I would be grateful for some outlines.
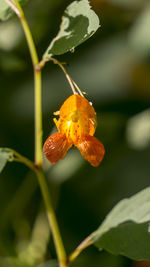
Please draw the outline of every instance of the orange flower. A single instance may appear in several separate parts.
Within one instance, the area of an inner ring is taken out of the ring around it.
[[[44,144],[43,151],[45,155],[50,162],[54,164],[58,162],[58,160],[64,158],[67,152],[71,147],[73,145],[77,147],[80,151],[82,155],[92,166],[97,167],[101,162],[104,156],[105,152],[104,146],[98,139],[93,136],[95,132],[96,126],[96,114],[94,109],[91,103],[89,103],[87,99],[80,95],[74,94],[69,97],[63,104],[60,109],[60,111],[53,113],[60,116],[58,120],[54,119],[58,132],[55,133],[48,137]]]

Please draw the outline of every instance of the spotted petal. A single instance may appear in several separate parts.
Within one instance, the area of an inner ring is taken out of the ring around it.
[[[80,143],[79,142],[76,146],[80,151],[82,155],[93,167],[97,167],[101,162],[103,159],[105,152],[104,146],[103,145],[98,139],[93,136],[87,135],[89,136],[85,136]]]
[[[44,144],[43,149],[43,151],[48,160],[53,164],[57,163],[59,159],[63,159],[65,156],[67,152],[72,145],[68,141],[65,134],[62,134],[58,132],[57,132],[48,137]]]

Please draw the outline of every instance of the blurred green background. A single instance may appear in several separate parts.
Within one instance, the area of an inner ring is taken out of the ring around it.
[[[65,246],[69,253],[88,235],[98,227],[111,208],[120,200],[137,192],[150,185],[150,36],[149,32],[150,26],[150,0],[92,0],[91,5],[100,18],[101,27],[92,38],[80,46],[76,48],[75,53],[68,53],[57,58],[68,63],[67,69],[69,73],[82,90],[87,92],[88,101],[92,101],[97,113],[98,125],[95,136],[104,144],[106,151],[105,158],[98,168],[91,167],[80,155],[76,149],[71,149],[64,160],[53,166],[45,161],[45,167],[47,171],[47,176]],[[55,250],[51,236],[39,187],[34,176],[25,166],[15,163],[9,163],[0,176],[0,267],[47,267],[50,260],[56,258]],[[33,76],[32,65],[22,29],[16,17],[6,22],[0,22],[0,123],[0,146],[12,148],[31,159],[34,157],[34,139]],[[66,6],[73,1],[49,0],[30,0],[24,8],[25,14],[30,25],[40,58],[45,51],[49,43],[58,31],[62,13]],[[43,70],[43,141],[54,130],[53,114],[71,93],[69,86],[64,75],[58,67],[49,62]],[[107,266],[118,267],[133,266],[133,262],[124,257],[111,255],[104,251],[100,252],[93,246],[84,251],[71,266],[77,267],[103,267]],[[44,265],[40,265],[41,262],[48,262]]]

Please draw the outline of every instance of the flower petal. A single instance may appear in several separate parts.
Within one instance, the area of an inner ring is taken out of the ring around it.
[[[104,146],[103,145],[98,139],[93,136],[87,135],[89,136],[85,136],[80,143],[76,144],[76,146],[80,151],[82,155],[93,167],[97,167],[101,162],[103,159],[105,152]]]
[[[45,155],[50,162],[54,164],[58,162],[58,160],[64,158],[67,152],[72,145],[68,142],[66,137],[65,134],[62,134],[58,132],[57,132],[48,137],[47,140],[45,142],[43,147],[43,151]]]

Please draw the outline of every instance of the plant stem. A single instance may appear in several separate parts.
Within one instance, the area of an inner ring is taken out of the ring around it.
[[[34,104],[35,110],[34,114],[35,118],[35,164],[40,167],[42,164],[42,109],[41,82],[41,70],[36,70],[36,66],[39,62],[37,53],[34,42],[32,36],[32,35],[22,9],[20,5],[17,0],[6,0],[6,1],[10,6],[10,2],[12,8],[19,18],[23,28],[27,42],[29,49],[32,61],[34,72],[34,78],[35,102]]]
[[[48,220],[51,227],[52,234],[54,239],[54,241],[56,248],[60,265],[60,267],[67,267],[67,259],[63,244],[60,233],[56,218],[53,208],[52,203],[49,192],[47,183],[43,172],[42,169],[37,169],[35,165],[29,160],[16,152],[16,155],[19,155],[18,161],[22,162],[23,163],[33,170],[36,174],[41,190],[42,195],[44,200],[47,212]]]
[[[40,186],[45,203],[47,211],[48,219],[51,226],[51,230],[53,235],[54,241],[56,248],[60,265],[60,267],[67,267],[67,259],[63,244],[59,230],[57,222],[54,211],[53,212],[52,202],[50,198],[50,196],[45,178],[43,173],[42,170],[38,170],[36,173]]]
[[[71,79],[63,65],[57,60],[55,58],[51,58],[51,59],[54,63],[55,64],[56,64],[61,68],[65,75],[67,79],[72,90],[73,94],[76,94],[76,92],[73,84]]]
[[[13,149],[9,148],[3,148],[3,151],[10,152],[11,152],[13,156],[7,161],[13,162],[14,161],[23,163],[29,168],[34,171],[36,171],[36,167],[32,161],[27,158],[23,156],[19,153]]]
[[[47,183],[43,172],[42,169],[36,167],[34,163],[27,158],[23,156],[19,153],[12,149],[6,148],[5,147],[5,151],[7,151],[12,152],[14,156],[10,161],[14,161],[23,163],[24,164],[32,170],[34,171],[37,177],[41,190],[42,195],[43,197],[47,212],[48,220],[51,227],[52,234],[54,239],[54,241],[56,248],[60,265],[60,267],[67,267],[67,259],[65,251],[61,237],[55,214],[53,208],[52,203],[49,192]]]
[[[41,88],[41,70],[37,68],[38,63],[39,63],[37,54],[34,42],[27,22],[22,9],[20,5],[17,0],[5,0],[8,4],[12,8],[19,18],[21,22],[26,38],[28,45],[31,57],[34,70],[34,77],[35,99],[35,164],[15,151],[11,150],[15,156],[14,161],[18,161],[23,163],[33,170],[36,173],[37,177],[45,204],[47,212],[48,218],[53,236],[57,254],[58,256],[60,267],[67,267],[67,259],[65,251],[59,230],[57,222],[53,208],[46,179],[43,172],[41,167],[42,165],[42,106],[41,101],[42,103]]]
[[[84,96],[80,89],[74,81],[70,76],[67,71],[64,67],[62,63],[58,60],[54,58],[50,57],[52,58],[43,58],[39,63],[36,68],[38,69],[36,70],[42,69],[44,67],[45,63],[49,61],[53,61],[53,63],[58,65],[61,68],[65,75],[72,90],[73,94],[77,94],[76,90],[76,88],[78,92],[83,98]]]
[[[20,13],[14,2],[13,0],[13,2],[10,0],[5,0],[7,3],[12,9],[13,11],[14,9],[14,12],[18,15],[16,16],[20,16]]]
[[[34,101],[35,101],[34,105],[35,109],[34,115],[35,113],[35,163],[37,166],[41,166],[42,164],[42,103],[41,98],[42,100],[41,91],[41,73],[40,69],[39,71],[36,70],[36,66],[38,63],[38,59],[35,47],[30,30],[29,29],[27,22],[24,16],[25,15],[21,16],[21,21],[25,34],[29,48],[32,60],[34,71],[34,80],[35,96]]]
[[[92,244],[92,240],[91,242],[92,238],[93,234],[89,236],[84,240],[82,242],[71,254],[69,257],[68,262],[70,263],[74,261],[76,257],[78,257],[79,254],[86,248]]]

